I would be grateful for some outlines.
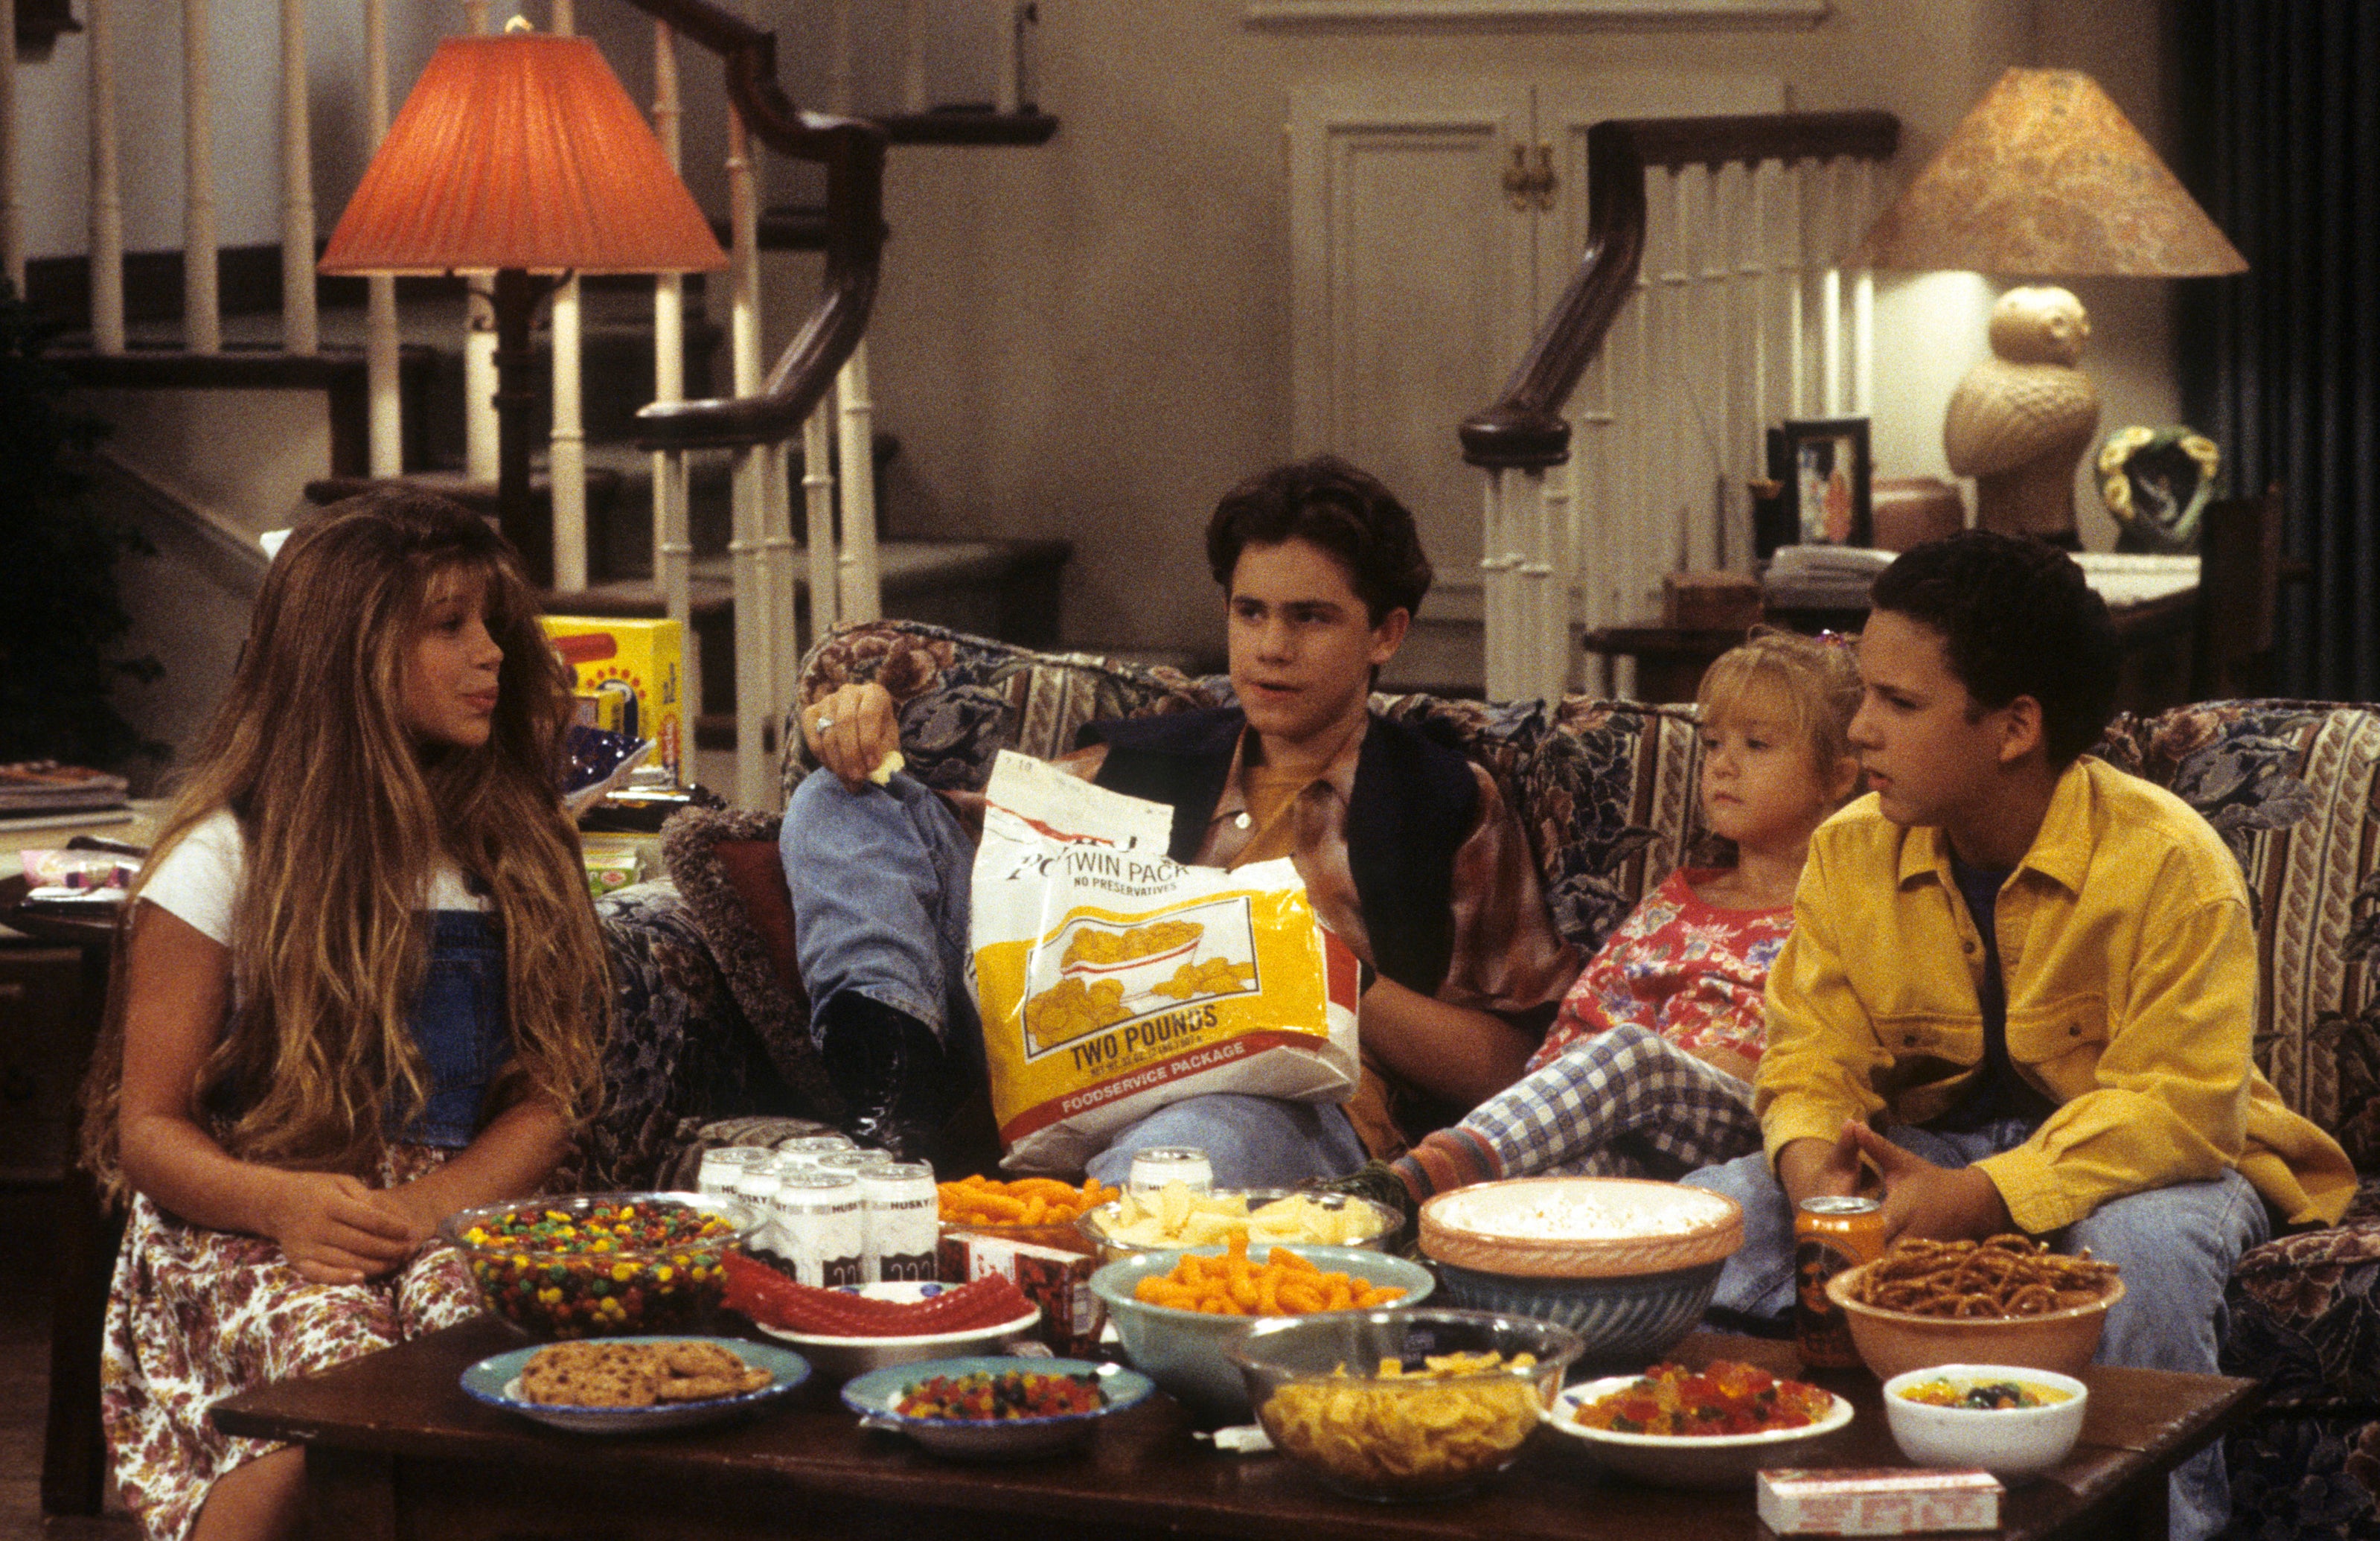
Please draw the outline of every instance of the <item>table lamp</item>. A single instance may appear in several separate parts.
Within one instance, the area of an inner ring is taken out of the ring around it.
[[[708,222],[592,41],[517,31],[496,36],[448,38],[440,43],[350,199],[318,265],[324,274],[432,275],[473,271],[495,272],[499,523],[537,585],[552,581],[552,531],[531,502],[528,466],[534,406],[530,331],[537,303],[570,275],[710,271],[728,263]]]
[[[1900,269],[1962,269],[1998,275],[2052,278],[2117,275],[2175,277],[2243,273],[2248,265],[2095,80],[2073,70],[2010,68],[1952,131],[1940,150],[1867,232],[1850,264]],[[2070,291],[2046,286],[2012,288],[1996,304],[1988,328],[1992,356],[1974,365],[1951,396],[1943,441],[1951,471],[1976,480],[1978,526],[2079,546],[2073,493],[2076,466],[2098,425],[2097,392],[2076,365],[2090,328],[2082,304]]]

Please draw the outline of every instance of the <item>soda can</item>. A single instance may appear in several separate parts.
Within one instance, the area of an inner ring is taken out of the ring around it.
[[[865,1214],[857,1179],[847,1172],[812,1171],[782,1176],[772,1198],[775,1234],[795,1279],[825,1289],[863,1283]]]
[[[1851,1337],[1848,1320],[1827,1296],[1827,1282],[1837,1274],[1880,1257],[1884,1250],[1884,1226],[1879,1201],[1866,1197],[1822,1196],[1803,1200],[1795,1218],[1795,1267],[1797,1286],[1794,1314],[1797,1346],[1802,1363],[1812,1367],[1857,1367],[1863,1363]]]
[[[937,1278],[940,1199],[931,1167],[923,1163],[892,1163],[865,1169],[856,1177],[865,1212],[862,1276],[866,1281],[929,1281]]]
[[[855,1176],[871,1168],[893,1163],[891,1154],[879,1150],[863,1149],[854,1147],[822,1152],[813,1156],[804,1157],[815,1169],[832,1173],[841,1173]]]
[[[763,1146],[723,1146],[705,1151],[701,1158],[696,1183],[698,1192],[707,1195],[727,1195],[736,1192],[736,1181],[742,1173],[753,1168],[771,1165],[777,1154]]]
[[[1159,1192],[1173,1181],[1183,1182],[1195,1194],[1211,1193],[1213,1187],[1212,1170],[1207,1152],[1196,1147],[1157,1147],[1135,1152],[1127,1176],[1126,1191],[1137,1193]]]

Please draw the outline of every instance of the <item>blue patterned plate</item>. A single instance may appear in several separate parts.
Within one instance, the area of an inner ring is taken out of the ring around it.
[[[1098,1420],[1137,1404],[1155,1389],[1149,1378],[1119,1365],[1075,1359],[1038,1357],[969,1356],[891,1365],[856,1377],[843,1388],[842,1401],[860,1416],[863,1427],[905,1434],[936,1454],[972,1460],[1026,1459],[1054,1453],[1089,1436]],[[1103,1407],[1083,1413],[1035,1418],[987,1420],[906,1417],[892,1411],[909,1387],[936,1376],[961,1376],[977,1373],[1000,1374],[1019,1370],[1040,1374],[1096,1376],[1107,1399]]]
[[[696,1401],[662,1402],[647,1407],[582,1407],[532,1402],[524,1398],[518,1378],[531,1357],[546,1345],[532,1345],[488,1357],[462,1372],[460,1388],[478,1401],[565,1430],[601,1434],[659,1431],[694,1426],[731,1419],[791,1393],[808,1378],[811,1367],[800,1354],[775,1346],[736,1339],[705,1338],[694,1335],[650,1335],[643,1337],[598,1338],[580,1340],[590,1343],[618,1342],[697,1341],[714,1343],[738,1355],[747,1364],[771,1372],[772,1382],[752,1392]]]

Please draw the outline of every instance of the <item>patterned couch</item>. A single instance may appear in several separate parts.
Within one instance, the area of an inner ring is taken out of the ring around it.
[[[2265,973],[2257,1041],[2262,1066],[2287,1100],[2342,1140],[2366,1180],[2346,1225],[2277,1239],[2244,1259],[2229,1291],[2228,1371],[2265,1381],[2266,1405],[2229,1443],[2240,1537],[2335,1536],[2380,1541],[2380,711],[2301,701],[2210,703],[2115,723],[2099,752],[2117,764],[2171,788],[2204,813],[2240,857],[2256,901]],[[702,1121],[727,1115],[826,1111],[824,1086],[809,1050],[771,814],[681,813],[664,837],[673,882],[632,887],[604,903],[619,974],[622,1018],[613,1054],[616,1104],[586,1154],[585,1180],[641,1184],[678,1162]],[[1378,708],[1439,736],[1488,766],[1532,834],[1556,923],[1588,948],[1694,848],[1698,741],[1687,709],[1571,697],[1553,709],[1410,695],[1375,698]],[[1228,683],[1074,655],[1035,654],[921,625],[888,622],[839,632],[805,661],[800,700],[848,679],[878,679],[900,703],[909,771],[941,789],[979,789],[1000,747],[1048,756],[1072,746],[1076,728],[1096,717],[1185,709],[1228,700]],[[789,722],[787,785],[808,768]]]

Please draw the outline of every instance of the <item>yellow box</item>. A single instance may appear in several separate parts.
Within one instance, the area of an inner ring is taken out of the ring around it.
[[[686,727],[683,697],[683,636],[677,621],[562,616],[540,617],[549,638],[576,672],[576,689],[583,695],[611,696],[618,701],[622,729],[655,741],[654,761],[667,767],[674,780],[684,780]]]

